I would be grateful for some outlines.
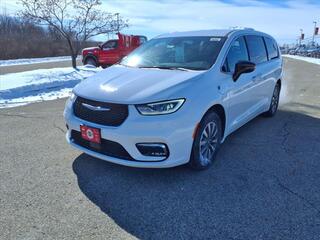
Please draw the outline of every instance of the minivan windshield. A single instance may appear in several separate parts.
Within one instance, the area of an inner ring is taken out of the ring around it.
[[[131,67],[144,68],[176,69],[181,70],[207,70],[214,64],[219,53],[225,41],[225,37],[203,36],[195,36],[193,37],[180,37],[158,38],[151,40],[142,45],[122,60],[120,64]]]

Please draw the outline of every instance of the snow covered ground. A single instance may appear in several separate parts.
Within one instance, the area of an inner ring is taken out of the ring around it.
[[[55,57],[37,58],[30,58],[20,59],[4,60],[0,60],[0,67],[5,66],[22,65],[29,64],[42,63],[53,62],[66,61],[70,60],[71,62],[71,57],[69,56],[63,56],[59,57]]]
[[[76,70],[71,67],[64,68],[42,69],[17,73],[13,73],[2,75],[0,75],[0,108],[13,107],[27,104],[32,102],[36,102],[56,99],[68,96],[74,86],[82,80],[102,70],[101,68],[95,68],[88,66],[81,66]]]
[[[292,55],[288,55],[286,54],[281,56],[286,57],[298,60],[305,61],[311,63],[320,65],[320,59],[308,57],[300,56]]]
[[[24,105],[30,103],[48,100],[52,100],[69,96],[70,93],[73,87],[82,80],[102,70],[101,68],[95,68],[88,66],[81,66],[76,70],[70,67],[64,68],[41,69],[30,71],[0,75],[0,108],[4,108]],[[69,60],[69,57],[58,57],[56,58],[23,59],[0,61],[0,67],[5,66],[23,64],[28,64],[52,61],[50,62]],[[285,57],[296,59],[320,65],[320,59],[299,56],[287,55],[282,55]]]

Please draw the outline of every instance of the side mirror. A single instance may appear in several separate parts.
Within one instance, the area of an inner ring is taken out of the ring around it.
[[[235,81],[239,78],[241,74],[245,73],[249,73],[254,71],[256,66],[256,64],[248,61],[239,61],[235,66],[235,70],[233,76],[233,80]]]

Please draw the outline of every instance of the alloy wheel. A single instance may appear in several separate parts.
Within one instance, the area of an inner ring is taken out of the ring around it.
[[[206,165],[212,161],[214,157],[216,151],[218,140],[218,130],[217,126],[215,122],[211,121],[206,125],[201,134],[199,148],[200,160],[202,164],[202,165]]]

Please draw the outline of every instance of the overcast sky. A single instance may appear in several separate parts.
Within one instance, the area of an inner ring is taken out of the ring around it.
[[[129,19],[130,28],[124,31],[128,33],[145,35],[150,38],[159,34],[166,32],[190,30],[238,27],[249,27],[266,32],[274,36],[280,43],[289,42],[294,43],[300,33],[300,29],[304,29],[306,37],[311,37],[313,30],[313,21],[318,21],[320,24],[320,0],[271,0],[267,1],[249,0],[153,0],[102,0],[104,9],[110,12],[118,12],[124,17]],[[0,0],[1,9],[6,8],[9,13],[13,13],[20,7],[16,5],[16,0]]]

